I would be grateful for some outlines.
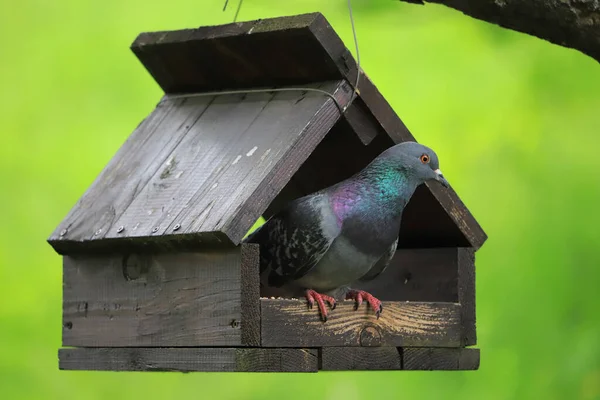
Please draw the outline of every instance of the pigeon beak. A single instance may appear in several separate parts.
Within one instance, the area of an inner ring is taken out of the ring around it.
[[[449,187],[449,183],[448,182],[444,177],[440,169],[439,169],[434,170],[434,171],[436,175],[436,180],[441,183],[444,187],[448,188]]]

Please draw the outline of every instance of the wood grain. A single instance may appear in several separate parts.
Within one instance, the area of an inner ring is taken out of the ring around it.
[[[259,252],[259,245],[255,244],[247,244],[245,243],[241,245],[241,318],[243,323],[241,332],[242,336],[241,339],[242,343],[248,346],[260,346],[260,326],[261,322],[260,311]]]
[[[479,369],[480,359],[480,353],[479,349],[471,348],[402,348],[403,369],[408,370],[475,370]]]
[[[305,349],[207,348],[71,348],[59,350],[59,368],[63,370],[135,371],[156,372],[160,371],[183,372],[203,371],[208,372],[316,372],[318,368],[317,350]]]
[[[476,321],[476,316],[475,263],[475,250],[468,248],[458,249],[458,300],[461,305],[462,333],[462,346],[469,346],[477,344]]]
[[[223,251],[153,255],[133,254],[124,256],[68,256],[64,258],[63,327],[63,345],[92,347],[139,346],[241,346],[248,339],[253,345],[257,339],[256,334],[243,335],[244,316],[257,317],[247,310],[242,316],[241,303],[242,293],[240,247]]]
[[[340,117],[340,112],[331,98],[318,93],[298,91],[241,95],[221,95],[213,97],[195,97],[171,100],[166,98],[150,117],[138,128],[51,236],[49,242],[59,254],[111,250],[165,249],[192,250],[209,246],[237,244],[268,205]],[[308,86],[334,93],[340,105],[346,104],[350,96],[349,86],[344,82],[327,82]]]
[[[190,101],[183,99],[161,102],[156,108],[135,130],[65,218],[52,234],[49,240],[50,244],[61,254],[73,245],[103,238],[110,229],[119,229],[114,223],[155,174],[160,170],[167,158],[178,146],[181,141],[187,134],[193,122],[203,114],[214,99],[210,97],[203,97]],[[127,236],[138,228],[135,225],[124,227]]]
[[[299,300],[261,299],[261,346],[266,347],[280,347],[371,346],[448,347],[459,346],[461,332],[460,305],[451,303],[384,302],[384,310],[380,318],[376,319],[373,312],[364,304],[356,312],[352,301],[338,302],[337,308],[330,313],[328,321],[322,323],[317,310],[308,310],[305,302]]]
[[[400,350],[398,348],[386,346],[387,347],[325,347],[321,349],[321,370],[328,371],[359,370],[402,370]]]
[[[368,146],[376,136],[384,136],[385,132],[373,117],[368,108],[360,96],[359,96],[351,104],[344,115],[345,121],[349,124],[349,128],[359,137],[363,145]]]
[[[328,80],[343,79],[344,75],[337,60],[330,55],[315,35],[323,35],[337,38],[338,51],[350,53],[339,39],[325,18],[319,13],[274,18],[173,31],[141,33],[130,48],[166,93],[180,93],[201,92],[231,88],[266,87],[296,85]]]

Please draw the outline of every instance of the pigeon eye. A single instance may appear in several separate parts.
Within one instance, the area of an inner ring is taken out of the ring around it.
[[[420,161],[424,164],[426,164],[430,162],[430,157],[426,154],[424,154],[420,156]]]

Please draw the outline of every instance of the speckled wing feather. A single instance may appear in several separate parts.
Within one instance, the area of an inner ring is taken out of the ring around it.
[[[391,246],[387,252],[381,257],[365,275],[362,278],[358,279],[363,282],[369,281],[375,278],[385,271],[387,267],[392,259],[396,251],[398,242],[398,237],[395,242]]]
[[[339,235],[340,231],[330,207],[326,194],[316,194],[295,200],[246,238],[245,242],[260,244],[260,255],[261,275],[267,271],[268,275],[268,286],[279,287],[289,281],[299,279],[314,267],[327,251],[335,238]]]

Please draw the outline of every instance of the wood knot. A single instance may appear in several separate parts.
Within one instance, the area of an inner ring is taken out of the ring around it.
[[[364,347],[368,347],[381,346],[382,339],[380,331],[377,327],[372,325],[368,325],[361,330],[360,335],[359,342],[360,340],[360,345]]]
[[[137,255],[133,254],[134,255],[128,255],[123,258],[122,267],[123,275],[125,279],[129,281],[138,279],[142,276],[148,273],[150,267],[150,263],[147,257],[141,257]]]

